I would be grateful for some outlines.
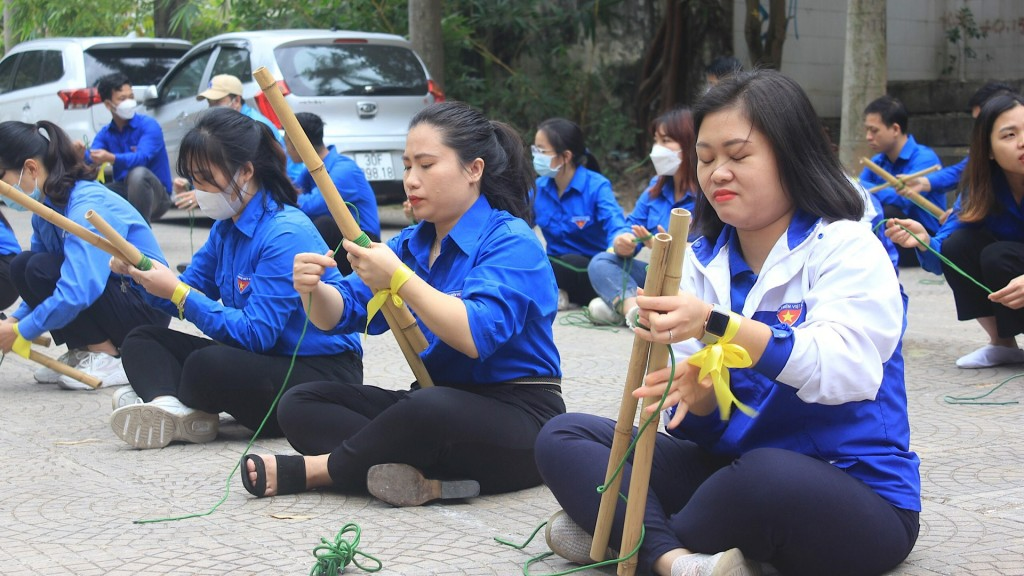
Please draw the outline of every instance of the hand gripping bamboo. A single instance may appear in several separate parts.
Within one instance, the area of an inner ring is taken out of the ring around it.
[[[916,178],[921,177],[941,169],[940,165],[936,164],[923,170],[911,174],[898,177],[901,182],[906,183]],[[866,190],[870,193],[874,193],[891,186],[887,181],[886,183],[875,186]]]
[[[653,345],[648,341],[635,337],[607,469],[606,482],[624,457],[631,441],[638,402],[631,393],[641,385],[645,374],[666,367],[668,360],[668,348],[663,345]],[[652,246],[653,251],[643,293],[648,296],[669,296],[678,294],[690,220],[690,212],[678,208],[672,210],[668,234],[662,233],[655,236]],[[622,541],[619,549],[621,557],[632,551],[639,542],[650,477],[657,426],[652,423],[637,442],[633,456],[631,480],[622,532]],[[619,502],[620,474],[608,487],[601,500],[590,557],[596,561],[603,560],[607,549],[616,508]],[[636,556],[618,564],[618,575],[633,576],[637,567]],[[658,398],[646,398],[643,404],[644,408],[657,403]],[[646,418],[641,411],[641,422]]]
[[[152,268],[152,264],[148,257],[142,254],[135,246],[130,243],[112,227],[97,213],[93,210],[88,210],[85,215],[85,219],[90,223],[120,252],[125,256],[130,264],[140,270],[148,270]]]
[[[0,181],[0,194],[19,204],[52,224],[118,258],[130,265],[136,265],[131,260],[106,239],[64,216],[47,206],[35,200],[4,182]]]
[[[354,241],[364,235],[345,204],[324,166],[323,162],[312,146],[284,98],[276,81],[266,68],[261,67],[254,71],[253,75],[281,122],[288,137],[296,149],[324,197],[330,211],[345,238]],[[414,317],[406,306],[397,307],[389,297],[381,309],[420,387],[432,386],[432,381],[419,354],[427,348],[428,344]]]
[[[885,180],[889,185],[899,190],[905,186],[904,182],[893,176],[868,158],[864,157],[860,160],[867,168]],[[938,218],[944,217],[944,211],[936,205],[917,193],[908,193],[907,197],[913,202]]]

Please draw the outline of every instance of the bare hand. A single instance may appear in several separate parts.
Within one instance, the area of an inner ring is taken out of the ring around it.
[[[905,186],[896,190],[902,196],[907,197],[913,194],[920,194],[931,190],[931,185],[929,180],[925,177],[917,177],[904,181]],[[899,179],[903,181],[903,177],[900,175]]]
[[[621,257],[625,258],[633,255],[636,247],[634,240],[637,238],[632,234],[624,233],[618,235],[614,238],[612,247],[615,254]]]
[[[5,322],[0,323],[0,352],[5,354],[10,352],[17,337],[13,328],[13,322],[3,321]]]
[[[133,267],[119,258],[111,257],[109,263],[109,267],[113,273],[128,277]]]
[[[187,179],[182,177],[175,177],[172,181],[172,190],[175,195],[190,191],[192,187]]]
[[[401,266],[402,262],[387,245],[373,242],[369,248],[364,248],[346,239],[341,246],[348,252],[347,259],[355,273],[359,276],[361,280],[375,292],[390,287],[390,281],[395,271]]]
[[[193,210],[197,208],[196,195],[195,191],[187,191],[176,194],[173,199],[175,206],[180,209]]]
[[[90,156],[93,164],[98,165],[105,163],[113,163],[115,160],[115,155],[108,151],[103,149],[94,149],[90,151]]]
[[[1024,276],[1018,276],[1010,281],[1005,287],[992,293],[988,297],[990,301],[998,303],[1015,310],[1018,310],[1024,307]]]
[[[951,208],[947,209],[939,219],[939,224],[940,226],[945,224],[951,214],[952,214],[953,208],[951,207]]]
[[[412,223],[416,223],[416,220],[411,202],[405,200],[402,204],[403,212],[406,218]]]
[[[672,429],[678,426],[688,412],[692,411],[698,415],[706,415],[714,410],[715,404],[712,380],[709,376],[700,382],[696,381],[701,369],[684,361],[677,362],[673,379],[662,409],[678,406],[675,413],[666,427]],[[673,368],[667,367],[649,374],[645,378],[644,385],[639,387],[632,393],[635,398],[652,398],[660,399],[669,383],[668,379]],[[656,402],[645,408],[645,412],[652,415],[657,409]]]
[[[885,232],[886,236],[896,244],[905,248],[918,248],[924,250],[930,243],[931,237],[920,223],[912,219],[887,219]],[[921,244],[909,233],[912,233],[920,239],[923,244]]]
[[[333,257],[334,252],[329,250],[323,255],[312,253],[300,253],[295,255],[293,267],[293,285],[298,294],[305,295],[313,293],[319,284],[322,276],[327,268],[336,268],[337,264]]]
[[[176,273],[157,261],[153,260],[151,270],[143,271],[133,267],[129,267],[127,272],[137,284],[141,285],[147,292],[157,297],[169,300],[180,282]],[[114,270],[114,264],[111,262],[111,269]]]
[[[647,297],[638,294],[637,303],[640,309],[640,323],[648,327],[650,331],[638,328],[633,331],[644,340],[661,343],[672,343],[702,336],[704,331],[704,323],[712,306],[689,293],[683,293],[673,296]]]

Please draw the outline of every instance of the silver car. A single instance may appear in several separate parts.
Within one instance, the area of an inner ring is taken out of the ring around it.
[[[424,64],[405,39],[395,35],[363,32],[298,29],[227,33],[210,38],[194,46],[143,99],[144,111],[161,123],[173,171],[176,163],[181,140],[192,124],[194,114],[206,108],[206,101],[196,101],[196,95],[207,88],[211,77],[220,74],[231,74],[243,80],[243,99],[281,127],[276,117],[252,76],[253,69],[265,66],[278,81],[287,101],[295,112],[311,112],[320,116],[325,122],[324,144],[337,146],[338,152],[353,158],[363,170],[381,203],[404,199],[401,159],[410,118],[425,106],[445,98],[433,82]]]

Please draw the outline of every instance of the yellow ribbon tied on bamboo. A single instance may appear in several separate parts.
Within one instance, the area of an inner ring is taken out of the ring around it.
[[[385,304],[389,295],[396,307],[400,307],[405,303],[398,294],[399,289],[416,274],[407,266],[403,263],[393,274],[390,281],[390,287],[376,292],[367,305],[367,322],[364,331],[364,339],[368,334],[368,328],[371,321]]]
[[[711,377],[721,419],[729,420],[733,404],[742,412],[752,418],[757,416],[757,411],[745,405],[736,398],[730,387],[730,368],[746,368],[752,365],[752,361],[747,351],[741,346],[730,341],[738,333],[739,322],[730,321],[725,333],[719,341],[714,344],[707,346],[690,356],[688,363],[700,368],[698,381],[703,381],[707,376]]]
[[[16,336],[15,341],[12,346],[12,351],[26,359],[30,358],[31,352],[31,343],[22,337],[16,323],[11,326]]]

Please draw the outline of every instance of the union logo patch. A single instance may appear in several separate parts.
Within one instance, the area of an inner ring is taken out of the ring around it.
[[[244,293],[249,286],[251,282],[251,278],[246,276],[238,275],[236,278],[236,282],[237,288],[239,293]]]
[[[577,225],[578,229],[582,229],[590,220],[590,216],[577,216],[572,218],[572,221]]]
[[[777,310],[777,317],[780,322],[789,326],[793,326],[802,316],[804,311],[804,306],[802,302],[800,303],[784,304]]]

